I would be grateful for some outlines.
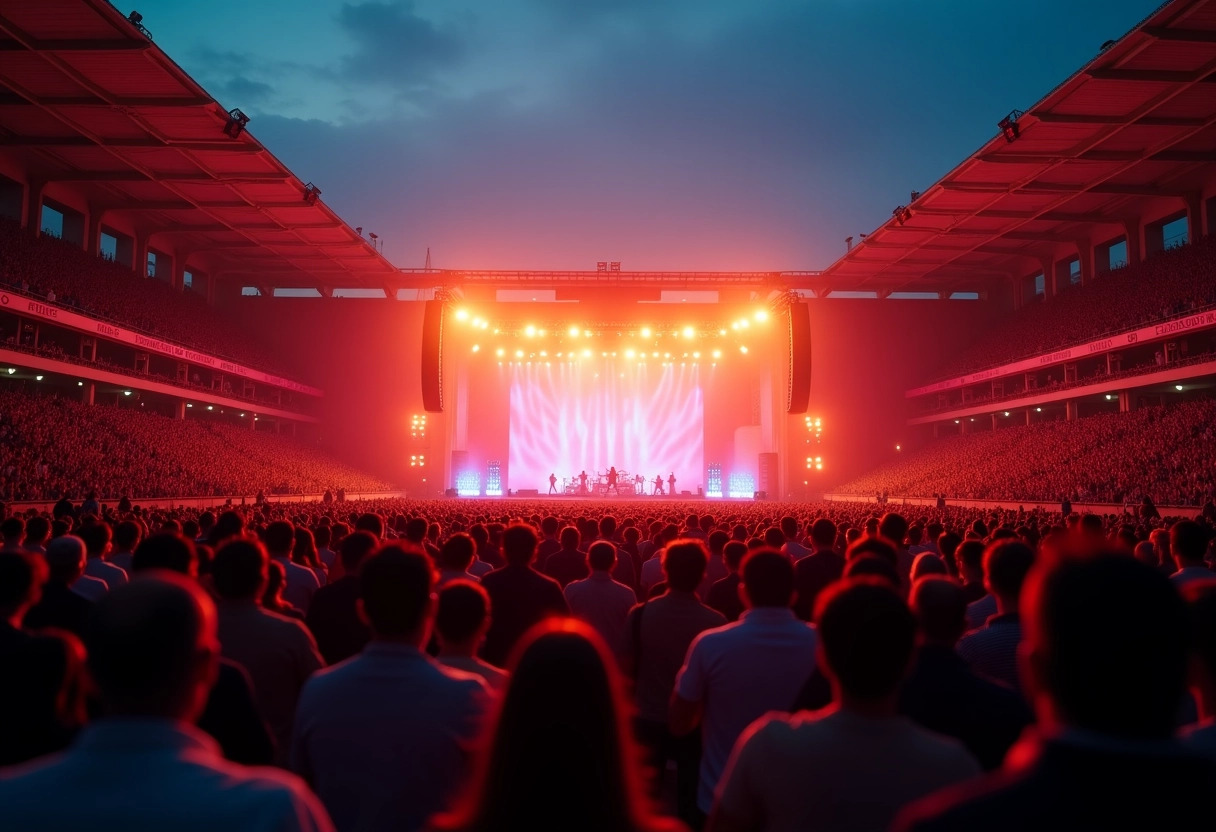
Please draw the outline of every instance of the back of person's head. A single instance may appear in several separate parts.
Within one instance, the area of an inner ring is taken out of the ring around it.
[[[151,569],[164,569],[193,577],[197,575],[198,567],[198,558],[195,543],[184,536],[168,532],[157,532],[139,543],[132,556],[132,572],[139,572]]]
[[[1150,566],[1157,566],[1159,562],[1156,549],[1153,543],[1147,540],[1137,542],[1133,550],[1133,554],[1136,559]]]
[[[747,554],[749,550],[747,545],[744,541],[731,539],[723,548],[723,556],[725,564],[731,572],[738,572],[744,558]]]
[[[119,552],[133,552],[140,541],[141,531],[139,525],[132,521],[127,520],[118,523],[113,529],[113,545]]]
[[[13,545],[19,545],[25,536],[26,526],[25,520],[22,517],[14,515],[3,520],[0,524],[0,536],[2,536],[6,544]]]
[[[1086,513],[1080,517],[1080,530],[1082,534],[1095,538],[1102,536],[1104,531],[1102,517],[1096,514]]]
[[[587,565],[591,570],[600,571],[611,571],[616,564],[617,556],[615,545],[605,540],[595,541],[589,548],[587,556]]]
[[[106,712],[115,715],[168,717],[191,721],[201,713],[216,672],[219,647],[216,638],[216,615],[213,603],[193,581],[175,573],[161,572],[140,575],[110,591],[94,608],[88,622],[85,638],[88,666]]]
[[[578,529],[574,526],[566,526],[561,529],[559,538],[559,542],[562,548],[569,550],[577,549],[580,543],[581,535]]]
[[[550,515],[543,518],[541,522],[541,530],[544,535],[548,537],[554,537],[558,530],[559,524],[558,519],[554,516]]]
[[[438,829],[516,830],[569,828],[573,822],[581,829],[609,830],[646,829],[644,800],[618,672],[607,648],[590,626],[573,619],[552,619],[533,628],[520,640],[509,663],[510,677],[490,739],[471,787],[453,816],[439,821]],[[546,771],[543,786],[537,787],[537,771]],[[569,813],[574,806],[580,815],[575,823]]]
[[[503,559],[510,565],[525,566],[531,563],[535,555],[538,541],[535,530],[530,526],[520,523],[510,525],[503,533],[502,546]]]
[[[741,583],[745,590],[749,608],[789,607],[792,601],[794,589],[794,570],[790,558],[772,549],[759,549],[751,552],[744,558],[741,568]]]
[[[468,532],[479,548],[484,547],[489,541],[489,531],[483,523],[475,523],[469,528]]]
[[[985,547],[981,540],[969,539],[959,544],[956,550],[956,559],[961,573],[976,576],[982,575]]]
[[[894,542],[880,536],[868,536],[859,539],[848,548],[845,559],[849,561],[867,556],[877,557],[886,560],[894,566],[898,564],[898,549]]]
[[[219,515],[208,537],[209,542],[215,547],[229,538],[242,536],[245,526],[244,520],[239,513],[233,510],[226,510]]]
[[[874,578],[847,578],[826,588],[817,600],[815,618],[827,671],[841,690],[842,697],[864,702],[881,700],[895,693],[907,670],[915,642],[916,622],[906,603],[887,582]]]
[[[233,538],[221,544],[215,554],[211,569],[213,587],[218,597],[227,601],[246,601],[260,598],[268,578],[268,555],[261,542],[245,538]]]
[[[439,590],[435,620],[435,632],[441,644],[464,645],[471,639],[480,637],[484,632],[490,612],[490,601],[487,591],[478,584],[467,580],[453,580]]]
[[[1170,528],[1170,549],[1179,567],[1202,565],[1204,560],[1208,544],[1208,531],[1196,521],[1184,520],[1176,523]]]
[[[1016,607],[1025,579],[1034,563],[1034,552],[1023,543],[1015,539],[1007,539],[990,545],[985,552],[983,562],[986,586],[994,596],[1012,606]]]
[[[390,640],[408,639],[412,641],[425,641],[429,614],[431,610],[431,593],[434,582],[434,573],[429,559],[422,551],[395,544],[385,545],[364,561],[359,574],[359,589],[360,605],[364,616],[375,637]]]
[[[617,527],[617,522],[615,517],[611,515],[604,515],[600,520],[598,524],[598,531],[600,535],[605,538],[610,538],[615,534]]]
[[[413,517],[406,522],[405,529],[405,537],[410,541],[416,543],[421,543],[425,537],[428,525],[427,520],[421,517]]]
[[[365,531],[370,533],[378,539],[383,539],[385,532],[384,520],[380,515],[370,512],[359,515],[356,520],[354,527],[356,531]]]
[[[911,589],[910,604],[921,634],[925,641],[953,647],[966,629],[966,614],[967,602],[965,593],[961,585],[943,576],[931,575],[915,581]]]
[[[475,542],[467,533],[458,532],[451,535],[440,548],[439,563],[442,568],[459,572],[463,572],[467,570],[476,556]]]
[[[764,543],[768,548],[779,549],[785,544],[785,536],[779,527],[770,527],[765,530],[763,537]]]
[[[41,515],[36,515],[28,519],[25,525],[25,537],[33,544],[42,544],[51,536],[51,521],[47,518]]]
[[[274,521],[267,525],[262,535],[263,542],[271,556],[285,556],[290,554],[295,544],[295,528],[291,522],[283,520]]]
[[[63,584],[70,584],[82,574],[86,558],[84,543],[79,537],[65,535],[51,540],[46,549],[45,557],[48,566],[50,580]]]
[[[799,530],[799,526],[795,517],[786,515],[780,519],[779,526],[784,536],[788,539],[796,539]]]
[[[46,578],[47,566],[41,558],[21,551],[0,552],[0,619],[6,620],[20,614],[38,602],[41,594],[41,587]]]
[[[359,530],[346,535],[342,538],[339,544],[339,556],[344,572],[348,575],[357,574],[361,564],[366,557],[377,548],[380,540],[371,532]]]
[[[918,525],[913,525],[909,527],[907,535],[907,541],[910,546],[920,545],[923,541],[924,537],[924,530],[922,526]]]
[[[823,549],[830,549],[834,546],[838,530],[837,525],[831,520],[827,518],[819,518],[811,525],[810,536],[813,545],[818,548]]]
[[[332,532],[331,527],[327,524],[319,524],[312,529],[314,541],[318,549],[328,548],[332,539]]]
[[[84,550],[91,557],[100,557],[105,554],[113,535],[109,529],[109,524],[104,522],[82,524],[77,533],[80,539],[84,541]]]
[[[878,535],[891,541],[898,547],[903,547],[908,531],[908,522],[901,514],[890,512],[881,517],[877,531]]]
[[[1049,715],[1068,727],[1132,739],[1169,738],[1174,731],[1178,706],[1184,690],[1188,630],[1184,604],[1171,582],[1161,572],[1120,553],[1107,552],[1087,557],[1060,557],[1054,565],[1031,572],[1023,597],[1023,679],[1038,706],[1041,721]]]
[[[662,554],[662,567],[670,590],[685,592],[694,592],[703,579],[708,560],[706,549],[701,541],[694,539],[682,539],[667,545]]]
[[[918,578],[928,575],[948,575],[945,564],[937,555],[930,552],[922,552],[916,556],[913,563],[910,578],[914,581]]]
[[[709,531],[707,540],[709,552],[711,556],[722,556],[724,549],[730,538],[727,532],[720,530]]]
[[[871,554],[862,554],[847,561],[843,573],[843,577],[868,577],[879,578],[887,582],[894,588],[898,588],[902,585],[897,567],[887,558]]]

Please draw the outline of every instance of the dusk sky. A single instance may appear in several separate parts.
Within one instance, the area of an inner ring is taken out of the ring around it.
[[[239,107],[252,117],[249,129],[351,224],[384,237],[386,256],[399,266],[421,267],[429,245],[436,267],[593,269],[596,260],[620,260],[626,270],[750,270],[823,268],[845,252],[844,237],[874,229],[914,190],[923,190],[995,134],[997,121],[1013,108],[1026,109],[1154,9],[1152,0],[1025,0],[1015,3],[931,0],[447,0],[350,3],[333,0],[142,0],[136,5],[158,44],[227,108]]]

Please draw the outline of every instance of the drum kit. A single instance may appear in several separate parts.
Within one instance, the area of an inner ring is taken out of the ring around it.
[[[606,497],[610,495],[644,495],[645,478],[640,475],[634,475],[624,470],[618,469],[615,489],[611,484],[609,471],[597,472],[593,475],[587,475],[585,490],[579,474],[562,479],[562,490],[564,495]]]

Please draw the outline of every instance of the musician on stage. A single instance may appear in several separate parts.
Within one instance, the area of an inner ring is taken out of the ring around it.
[[[651,495],[663,496],[663,480],[660,473],[660,475],[656,475],[654,482],[654,488]]]
[[[671,497],[676,495],[676,479],[672,471],[668,479],[668,486],[669,484],[668,493]]]
[[[610,489],[616,494],[619,495],[618,479],[618,473],[615,467],[613,465],[609,470],[607,476],[607,488],[604,493],[607,494],[607,489]]]
[[[555,474],[552,471],[548,479],[550,484],[549,494],[556,494],[557,492],[556,486],[557,478]]]
[[[587,486],[588,476],[585,470],[582,470],[578,477],[580,485],[579,486],[579,493],[583,495],[589,494]]]
[[[634,481],[635,487],[635,495],[644,495],[645,479],[640,473],[635,475]]]

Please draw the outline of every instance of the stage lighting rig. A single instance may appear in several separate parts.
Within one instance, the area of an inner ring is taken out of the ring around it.
[[[1018,121],[1024,113],[1020,110],[1014,109],[998,123],[998,127],[1008,143],[1014,142],[1020,135],[1020,129]]]
[[[307,182],[304,187],[303,200],[307,205],[312,206],[316,204],[322,193],[320,189],[311,182]],[[376,235],[369,235],[374,239]]]
[[[138,31],[149,40],[153,40],[152,34],[147,28],[142,25],[143,18],[142,14],[137,11],[133,10],[127,17],[128,22]]]
[[[228,117],[225,125],[223,129],[223,133],[233,139],[238,138],[245,130],[249,121],[251,119],[238,108],[234,108],[228,112]]]

